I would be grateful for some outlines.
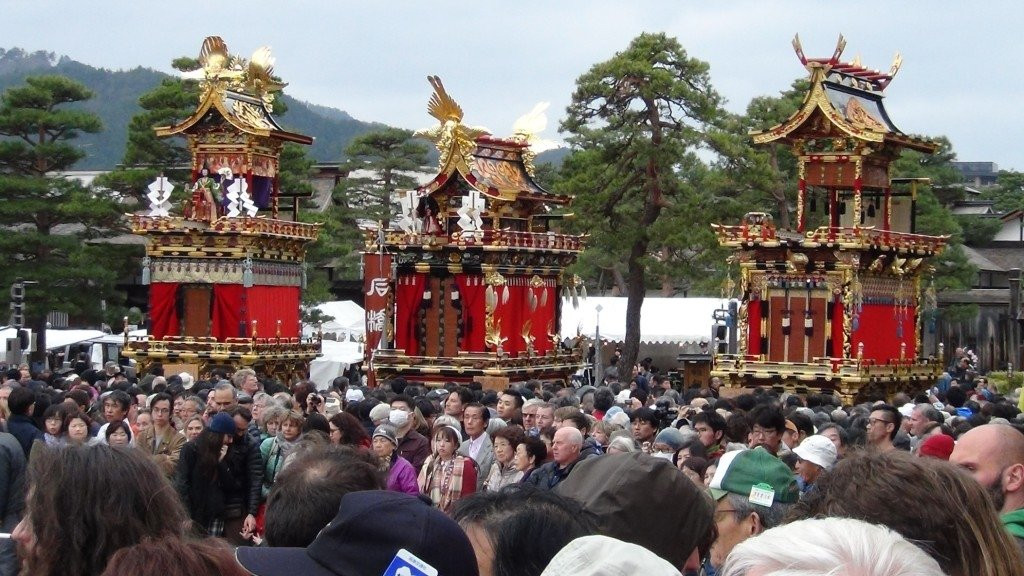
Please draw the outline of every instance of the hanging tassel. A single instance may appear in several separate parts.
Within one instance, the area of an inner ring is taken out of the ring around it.
[[[587,299],[587,292],[585,284],[581,286],[580,295],[581,299]]]
[[[307,271],[305,263],[301,266],[301,275],[300,286],[303,291],[307,288]]]
[[[815,195],[811,195],[810,200],[810,204],[809,211],[812,213],[816,212],[816,208],[817,204]]]
[[[142,260],[141,285],[151,285],[151,261],[150,257],[146,256]]]
[[[813,334],[813,314],[808,310],[805,314],[804,322],[805,334],[807,337],[811,337]]]

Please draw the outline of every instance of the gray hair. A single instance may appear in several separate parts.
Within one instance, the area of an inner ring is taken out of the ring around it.
[[[624,436],[617,436],[610,440],[607,451],[611,451],[613,448],[624,453],[630,453],[637,452],[637,448],[634,439]]]
[[[250,376],[256,376],[256,372],[254,370],[246,368],[238,370],[232,375],[231,382],[235,387],[240,388],[246,379]]]
[[[752,573],[765,576],[856,574],[866,576],[932,576],[944,574],[937,562],[925,552],[889,528],[854,519],[833,517],[829,518],[801,520],[768,530],[735,546],[718,574],[722,576],[745,576]]]
[[[785,515],[793,504],[789,503],[783,503],[777,500],[769,507],[751,503],[748,495],[741,495],[729,492],[726,497],[734,510],[736,521],[738,522],[747,517],[752,513],[756,513],[759,517],[761,526],[766,530],[780,525]]]

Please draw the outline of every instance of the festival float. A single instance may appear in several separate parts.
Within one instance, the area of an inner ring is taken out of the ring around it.
[[[366,318],[366,364],[378,381],[398,376],[435,387],[446,382],[481,382],[485,387],[502,389],[510,383],[532,379],[565,380],[582,365],[581,337],[575,346],[563,347],[559,323],[562,296],[584,297],[581,279],[565,272],[583,248],[583,237],[558,232],[555,208],[569,205],[571,198],[547,191],[534,181],[530,143],[538,130],[521,121],[515,135],[500,140],[483,129],[463,124],[463,112],[436,76],[430,79],[434,92],[427,109],[440,124],[416,134],[434,142],[440,154],[438,173],[426,184],[400,195],[401,214],[397,220],[367,231],[363,265]]]
[[[298,198],[279,189],[278,171],[280,153],[285,142],[312,145],[311,137],[283,130],[271,114],[274,94],[284,87],[274,76],[269,48],[261,48],[248,60],[232,55],[219,36],[205,39],[199,59],[202,68],[185,76],[199,81],[199,104],[194,113],[176,125],[155,128],[158,137],[185,137],[191,156],[191,182],[179,214],[172,214],[171,194],[174,185],[163,175],[149,186],[150,212],[129,215],[132,232],[148,239],[142,266],[142,283],[149,285],[149,336],[143,340],[129,339],[126,330],[123,354],[138,361],[143,369],[155,360],[203,375],[216,366],[232,370],[246,366],[287,383],[308,373],[308,363],[320,353],[320,337],[303,341],[300,324],[300,298],[305,280],[304,263],[306,247],[318,237],[319,225],[297,222]]]
[[[842,36],[830,58],[807,59],[796,36],[792,44],[811,77],[801,108],[783,123],[752,135],[755,144],[784,143],[790,145],[798,167],[795,230],[778,229],[768,213],[748,213],[739,225],[713,225],[720,245],[736,249],[731,259],[738,263],[741,304],[736,321],[739,333],[737,354],[716,354],[711,372],[733,387],[767,386],[791,392],[835,392],[847,403],[891,397],[898,392],[928,388],[942,370],[941,347],[938,358],[921,356],[922,279],[929,269],[928,261],[942,251],[948,238],[917,234],[915,216],[918,189],[927,180],[892,178],[892,164],[904,149],[933,154],[938,146],[932,141],[902,133],[893,123],[883,104],[883,92],[902,65],[898,54],[888,72],[867,69],[858,62],[841,62],[845,41]]]

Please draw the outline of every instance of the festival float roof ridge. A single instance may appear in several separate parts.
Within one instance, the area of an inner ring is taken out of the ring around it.
[[[432,141],[440,152],[439,173],[430,181],[419,188],[422,193],[431,194],[457,175],[469,185],[487,197],[504,201],[535,200],[557,204],[570,204],[571,197],[550,192],[534,181],[532,162],[535,156],[529,145],[530,134],[517,134],[509,138],[493,137],[486,128],[464,125],[462,108],[448,94],[438,77],[432,76],[427,79],[435,90],[428,104],[428,112],[441,123],[430,129],[417,131],[415,135]]]
[[[898,71],[903,59],[897,53],[889,72],[867,69],[861,65],[858,58],[851,62],[843,62],[839,59],[845,46],[845,39],[840,35],[835,51],[830,58],[805,58],[798,35],[793,40],[794,48],[801,62],[809,72],[811,86],[799,110],[787,120],[764,131],[751,132],[754,143],[763,144],[778,140],[788,141],[796,137],[816,135],[826,137],[845,135],[863,141],[883,144],[890,143],[927,153],[934,153],[939,146],[930,140],[904,133],[894,124],[884,106],[883,92]]]
[[[267,47],[259,48],[249,61],[228,53],[226,44],[219,37],[210,36],[204,42],[200,57],[201,69],[184,74],[183,78],[199,80],[201,91],[200,102],[193,114],[176,125],[155,128],[156,134],[163,137],[187,133],[200,126],[215,122],[217,113],[233,127],[241,132],[255,136],[268,137],[309,145],[313,143],[312,137],[283,130],[270,111],[276,93],[286,86],[273,77],[273,60]]]

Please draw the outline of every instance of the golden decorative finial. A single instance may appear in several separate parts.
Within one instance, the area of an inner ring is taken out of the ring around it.
[[[545,130],[547,125],[546,111],[550,104],[546,102],[539,102],[527,113],[518,118],[513,125],[513,135],[508,139],[527,145],[522,154],[523,163],[528,173],[533,176],[535,168],[533,162],[539,153],[556,148],[558,144],[553,141],[539,138],[539,134]]]
[[[796,34],[793,39],[792,42],[793,47],[802,65],[807,66],[808,61],[803,51],[801,43],[798,34]]]
[[[840,58],[846,46],[846,41],[843,35],[840,33],[835,50],[832,56],[829,61],[830,65],[834,65],[840,62]]]
[[[894,77],[897,73],[901,67],[902,63],[902,55],[898,52],[894,55],[894,59],[888,73],[889,77]]]
[[[434,142],[440,153],[439,165],[442,170],[454,160],[460,159],[469,164],[475,145],[475,140],[479,137],[490,133],[485,128],[464,126],[461,122],[463,118],[463,109],[446,91],[440,79],[436,76],[429,76],[428,81],[435,90],[428,103],[428,113],[440,122],[437,127],[415,131],[414,136],[422,137]]]
[[[268,47],[264,46],[256,50],[248,62],[243,58],[231,55],[225,42],[218,35],[205,38],[200,52],[199,61],[201,69],[184,73],[181,77],[200,81],[200,87],[204,90],[223,87],[246,91],[262,99],[268,107],[273,101],[273,92],[280,91],[285,85],[273,77],[274,60]]]

